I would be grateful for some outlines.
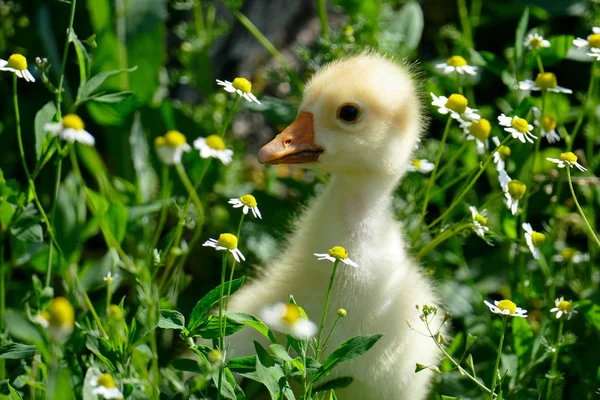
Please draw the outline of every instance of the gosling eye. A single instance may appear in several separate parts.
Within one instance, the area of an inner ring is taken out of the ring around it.
[[[357,122],[360,112],[360,110],[358,106],[354,104],[344,104],[338,108],[337,113],[337,118],[341,120],[346,123],[352,124]]]

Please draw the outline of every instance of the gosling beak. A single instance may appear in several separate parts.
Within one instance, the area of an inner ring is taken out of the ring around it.
[[[325,150],[314,143],[314,116],[311,112],[302,111],[294,122],[278,135],[270,142],[261,148],[258,155],[259,162],[263,164],[293,164],[314,162],[318,161],[319,155]]]

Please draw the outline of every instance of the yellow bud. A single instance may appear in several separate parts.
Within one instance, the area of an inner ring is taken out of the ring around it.
[[[170,130],[165,134],[164,139],[165,140],[164,144],[169,146],[172,147],[178,147],[183,145],[187,143],[186,137],[180,132],[176,130]]]
[[[238,238],[234,235],[229,233],[225,233],[220,235],[218,240],[217,245],[220,246],[227,248],[229,250],[234,250],[237,248],[238,242]]]
[[[155,138],[155,146],[158,147],[167,146],[165,138],[162,136],[160,136]]]
[[[333,257],[340,260],[348,258],[348,253],[345,248],[344,248],[340,246],[335,246],[328,251],[328,254]]]
[[[206,145],[212,149],[217,150],[225,150],[225,145],[223,140],[220,136],[216,135],[209,135],[211,136],[206,137],[205,141]]]
[[[250,93],[251,91],[251,87],[252,85],[250,81],[245,78],[240,77],[236,77],[232,83],[232,86],[236,89],[240,90],[244,93]]]
[[[412,165],[416,168],[418,169],[420,168],[422,163],[420,159],[415,159],[412,161]]]
[[[540,248],[544,242],[545,242],[546,238],[545,234],[538,232],[534,231],[532,234],[532,241],[534,245],[536,248]]]
[[[447,64],[450,66],[457,67],[459,67],[467,65],[467,62],[463,57],[459,56],[453,56],[447,60]]]
[[[569,163],[576,163],[578,159],[578,158],[574,153],[570,152],[565,152],[560,155],[560,160],[565,161]]]
[[[518,118],[514,118],[511,122],[511,126],[518,131],[522,133],[530,132],[529,131],[529,125],[528,121],[522,118],[516,117]]]
[[[291,325],[293,325],[297,320],[301,318],[301,313],[299,307],[293,304],[286,304],[286,310],[285,314],[282,318],[284,321]]]
[[[567,247],[563,249],[560,254],[563,260],[568,262],[572,260],[575,256],[576,255],[576,251],[574,249]]]
[[[505,299],[498,302],[497,307],[501,310],[503,311],[508,310],[511,314],[515,314],[517,306],[514,302]]]
[[[595,48],[600,48],[600,34],[593,34],[588,37],[589,46]]]
[[[62,121],[63,127],[68,128],[70,128],[76,130],[83,130],[84,128],[84,124],[81,118],[78,116],[74,114],[68,114],[63,117]]]
[[[500,146],[499,147],[497,152],[501,155],[500,156],[502,160],[506,160],[511,154],[511,149],[507,146],[502,145]]]
[[[116,388],[116,384],[111,374],[106,373],[99,376],[97,380],[98,386],[101,386],[109,389]]]
[[[520,181],[516,180],[511,180],[508,184],[508,191],[511,196],[514,200],[518,200],[522,198],[526,191],[526,185]]]
[[[50,326],[55,327],[61,327],[72,328],[74,323],[74,310],[71,304],[66,298],[62,297],[55,297],[52,301],[49,307],[50,321],[49,319]]]
[[[207,355],[208,360],[213,364],[217,364],[221,362],[222,360],[222,356],[221,352],[217,349],[212,349]]]
[[[347,316],[347,311],[345,309],[341,308],[339,309],[338,309],[337,313],[339,317],[343,318]]]
[[[558,304],[557,308],[562,311],[568,313],[573,311],[574,307],[572,303],[573,302],[563,300]]]
[[[554,73],[548,72],[544,73],[539,73],[536,78],[535,81],[536,86],[543,90],[545,90],[551,88],[556,88],[557,86],[557,79]]]
[[[463,113],[466,111],[468,104],[468,100],[463,96],[459,94],[452,94],[448,99],[446,103],[446,107],[451,110],[459,113]]]
[[[243,195],[245,196],[240,197],[240,200],[245,206],[253,208],[253,207],[257,207],[257,202],[254,196],[250,194]]]
[[[481,214],[477,214],[474,219],[476,221],[480,223],[481,225],[486,226],[487,224],[487,219],[483,216]]]
[[[486,119],[481,118],[480,120],[469,125],[468,129],[471,135],[480,140],[480,141],[484,141],[488,138],[491,131],[491,126],[490,122]]]
[[[545,115],[542,119],[542,127],[545,132],[549,132],[555,129],[557,124],[555,120],[550,116],[549,115]]]
[[[25,57],[20,54],[12,54],[7,61],[7,67],[22,71],[27,69],[27,62]]]

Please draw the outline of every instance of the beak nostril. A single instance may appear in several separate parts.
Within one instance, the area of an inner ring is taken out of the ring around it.
[[[290,138],[286,138],[283,142],[284,147],[285,147],[289,146],[292,142],[292,139]]]

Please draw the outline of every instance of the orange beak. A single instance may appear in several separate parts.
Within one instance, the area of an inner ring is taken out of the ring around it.
[[[263,164],[293,164],[314,162],[318,161],[319,155],[325,150],[314,143],[314,114],[304,111],[299,113],[299,115],[296,120],[270,142],[260,149],[258,157],[259,162]]]

